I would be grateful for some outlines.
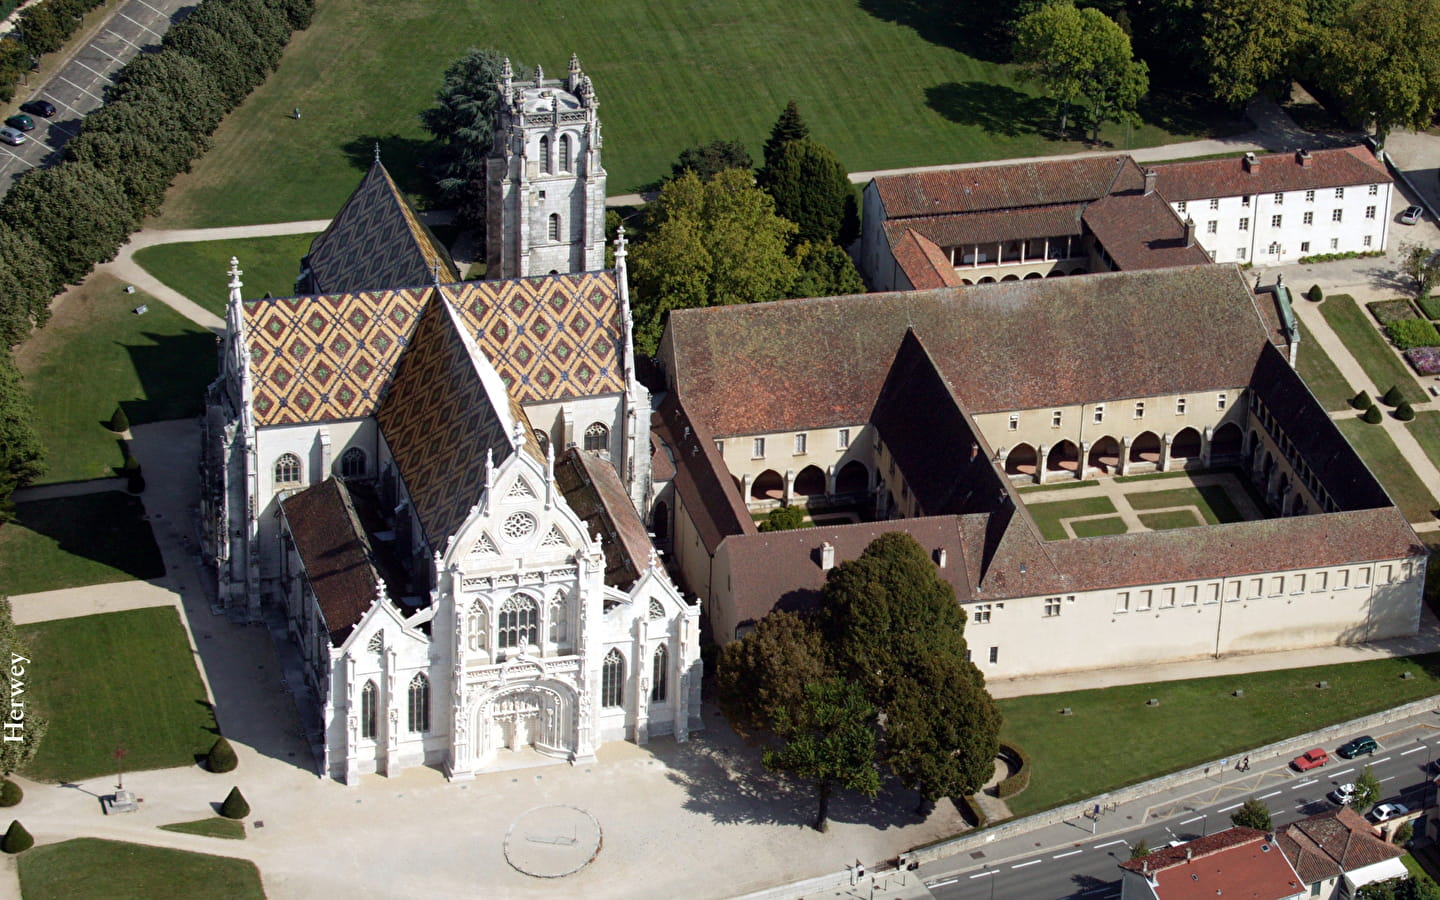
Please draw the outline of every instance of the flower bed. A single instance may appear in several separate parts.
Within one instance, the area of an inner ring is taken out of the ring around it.
[[[1419,318],[1408,300],[1397,299],[1386,301],[1375,301],[1367,303],[1367,307],[1382,327],[1401,320]]]
[[[1386,333],[1395,346],[1402,351],[1424,347],[1440,346],[1440,334],[1429,320],[1412,317],[1395,321],[1385,326]]]
[[[1421,347],[1405,351],[1403,355],[1419,375],[1433,375],[1440,374],[1440,347]]]

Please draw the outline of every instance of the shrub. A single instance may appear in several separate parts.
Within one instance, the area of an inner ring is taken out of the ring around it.
[[[10,807],[18,805],[23,798],[23,791],[19,785],[12,781],[6,779],[0,782],[0,807]]]
[[[1419,375],[1433,375],[1440,374],[1440,347],[1422,347],[1404,351],[1403,355]]]
[[[34,839],[18,820],[13,820],[0,843],[0,850],[10,854],[17,854],[29,849],[34,845]]]
[[[1404,396],[1398,385],[1392,385],[1383,395],[1381,400],[1385,405],[1393,407],[1397,406],[1404,400]]]
[[[222,736],[215,741],[206,757],[206,768],[210,771],[216,773],[223,773],[233,771],[238,765],[238,758],[233,748],[229,743],[227,739]]]
[[[1396,830],[1393,839],[1393,843],[1399,845],[1403,845],[1409,842],[1414,836],[1414,830],[1412,822],[1404,822]]]
[[[1378,406],[1371,405],[1364,413],[1362,417],[1363,421],[1369,424],[1378,424],[1383,420],[1383,415]]]
[[[804,508],[797,506],[782,506],[770,511],[766,519],[759,524],[758,530],[762,532],[769,532],[799,529],[802,525],[805,513]]]
[[[1318,284],[1313,284],[1307,293],[1308,299],[1313,302],[1318,303],[1324,299],[1324,295],[1322,290]]]
[[[1396,419],[1400,421],[1412,421],[1415,417],[1415,411],[1409,402],[1402,400],[1396,407],[1394,413]]]
[[[1350,400],[1350,405],[1357,410],[1366,410],[1375,404],[1366,391],[1363,390]]]
[[[109,421],[109,430],[116,433],[123,433],[129,430],[130,424],[128,417],[121,406],[117,405],[116,409]]]
[[[1131,848],[1130,859],[1139,859],[1149,855],[1151,851],[1148,844],[1148,841],[1142,838],[1139,842]]]
[[[997,786],[997,796],[1002,799],[1016,795],[1027,788],[1031,775],[1032,767],[1028,754],[1015,745],[1002,743],[999,749],[1000,755],[1015,760],[1017,764],[1016,772],[1000,782]]]
[[[1440,334],[1432,323],[1424,319],[1414,318],[1396,321],[1386,325],[1386,331],[1391,341],[1402,351],[1416,347],[1440,345]]]
[[[989,823],[988,818],[978,804],[974,803],[968,795],[959,795],[951,799],[964,820],[975,829],[985,828]]]
[[[142,466],[135,457],[127,450],[122,464],[121,471],[128,477],[132,477],[140,475]]]
[[[143,493],[146,488],[146,482],[143,476],[138,470],[127,474],[127,491],[132,494],[138,494]]]
[[[220,814],[226,818],[240,820],[250,815],[250,807],[237,787],[233,787],[221,806]]]
[[[1368,302],[1366,306],[1378,322],[1383,326],[1406,319],[1417,319],[1418,317],[1408,300],[1398,299],[1400,300],[1376,301]]]
[[[1415,301],[1423,313],[1430,319],[1440,319],[1440,297],[1429,296],[1420,298]]]

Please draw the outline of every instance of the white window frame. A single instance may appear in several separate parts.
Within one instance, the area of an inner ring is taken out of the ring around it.
[[[1093,424],[1102,424],[1104,419],[1105,409],[1105,404],[1098,404],[1094,407],[1093,414]]]
[[[794,455],[803,455],[807,454],[808,437],[807,433],[798,433],[794,435]]]
[[[1227,408],[1228,398],[1226,392],[1221,392],[1217,394],[1216,403],[1216,409],[1222,411]]]
[[[766,439],[763,437],[756,437],[752,439],[752,459],[765,459]]]
[[[840,449],[847,449],[850,445],[850,428],[842,428],[837,430],[837,447]]]

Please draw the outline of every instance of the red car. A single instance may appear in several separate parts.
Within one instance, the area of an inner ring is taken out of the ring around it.
[[[1292,760],[1291,765],[1298,771],[1304,772],[1324,765],[1329,762],[1329,757],[1326,751],[1320,748],[1315,748]]]

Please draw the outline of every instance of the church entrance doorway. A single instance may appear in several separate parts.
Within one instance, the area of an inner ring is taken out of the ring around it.
[[[480,760],[495,759],[496,755],[507,751],[511,753],[533,750],[548,756],[564,758],[574,750],[574,701],[568,694],[545,685],[531,683],[504,689],[479,707],[476,725],[481,741],[477,756]]]

